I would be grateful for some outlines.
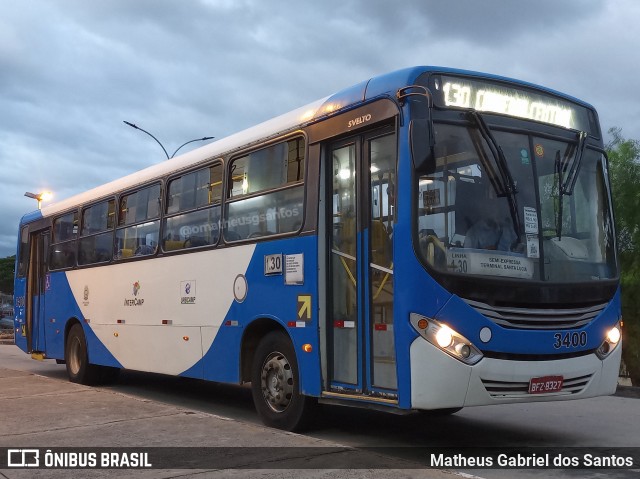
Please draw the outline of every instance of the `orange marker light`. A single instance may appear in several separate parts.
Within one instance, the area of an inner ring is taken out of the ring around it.
[[[423,330],[427,329],[428,325],[428,321],[425,319],[420,319],[417,324],[419,328]]]
[[[312,345],[307,343],[302,346],[302,350],[307,353],[309,353],[313,351]]]
[[[118,332],[114,332],[114,337],[118,337],[119,335],[119,333]]]
[[[183,340],[185,341],[189,341],[189,337],[187,336],[183,336]]]

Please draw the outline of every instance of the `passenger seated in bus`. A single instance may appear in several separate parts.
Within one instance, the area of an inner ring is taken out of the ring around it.
[[[136,249],[134,253],[135,256],[141,256],[154,254],[156,249],[154,246],[148,245],[139,245]]]
[[[507,218],[501,221],[498,217],[495,210],[486,213],[484,217],[474,223],[467,232],[464,242],[464,247],[468,248],[490,250],[511,251],[511,247],[517,238],[510,220]]]

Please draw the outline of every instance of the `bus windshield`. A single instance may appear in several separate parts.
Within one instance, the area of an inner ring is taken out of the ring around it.
[[[436,171],[417,177],[418,198],[417,219],[419,250],[426,265],[440,273],[485,276],[520,281],[534,280],[560,283],[596,281],[617,278],[612,211],[609,197],[606,160],[603,154],[594,150],[580,148],[582,136],[565,140],[537,137],[532,133],[522,134],[495,130],[491,132],[506,165],[513,188],[506,190],[496,178],[494,166],[496,151],[476,124],[468,126],[436,124]]]

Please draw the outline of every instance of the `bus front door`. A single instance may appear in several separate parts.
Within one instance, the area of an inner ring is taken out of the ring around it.
[[[328,239],[328,252],[327,294],[329,303],[326,328],[327,342],[327,388],[331,393],[357,395],[393,400],[397,398],[396,366],[393,327],[393,256],[394,194],[397,150],[396,137],[391,129],[383,129],[328,145],[328,157],[326,163],[330,170],[326,178],[327,204],[326,226]]]
[[[47,271],[47,257],[49,246],[49,229],[35,232],[30,235],[30,255],[28,271],[28,281],[26,323],[27,351],[31,353],[45,352],[45,309],[46,293],[49,288],[50,277]]]

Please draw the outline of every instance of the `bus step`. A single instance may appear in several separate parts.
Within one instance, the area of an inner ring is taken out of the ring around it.
[[[392,406],[397,406],[397,401],[389,400],[381,400],[381,399],[355,395],[346,395],[331,393],[325,391],[318,400],[319,404],[324,404],[336,406],[355,407],[381,411],[398,415],[406,415],[411,414],[415,411],[410,410],[400,409]]]

